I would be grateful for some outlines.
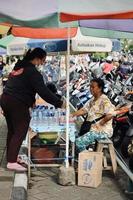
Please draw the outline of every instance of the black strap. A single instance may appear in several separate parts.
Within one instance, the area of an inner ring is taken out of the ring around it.
[[[106,116],[107,115],[104,115],[100,117],[95,119],[92,121],[91,120],[91,124],[94,124]]]
[[[92,125],[93,124],[94,124],[98,121],[105,117],[106,115],[105,114],[101,116],[102,117],[97,118],[92,121],[90,121]],[[84,117],[84,121],[87,121],[88,114]]]

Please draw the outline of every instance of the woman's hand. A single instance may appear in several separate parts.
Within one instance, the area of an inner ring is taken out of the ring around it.
[[[122,114],[124,114],[129,111],[131,106],[129,107],[130,106],[125,106],[120,108],[119,108],[114,111],[115,115],[114,116]]]
[[[86,112],[82,107],[81,109],[76,111],[70,114],[74,117],[76,117],[81,116],[87,113]]]
[[[133,91],[129,91],[125,94],[126,98],[127,96],[133,94]]]
[[[70,115],[71,118],[75,118],[76,120],[76,118],[75,114],[74,116],[72,112]]]

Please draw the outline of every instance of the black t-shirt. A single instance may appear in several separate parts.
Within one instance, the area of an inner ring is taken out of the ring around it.
[[[44,83],[42,75],[40,73],[33,64],[24,60],[16,64],[12,72],[10,73],[9,78],[5,87],[3,91],[3,93],[16,97],[19,100],[26,104],[27,106],[31,107],[35,101],[35,97],[36,93],[38,93],[40,97],[46,101],[47,102],[55,106],[56,107],[61,107],[61,106],[63,102],[55,95],[48,89]]]

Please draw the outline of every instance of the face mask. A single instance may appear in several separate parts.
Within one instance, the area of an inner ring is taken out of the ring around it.
[[[41,71],[43,68],[43,66],[41,65],[35,65],[36,69],[39,71]]]

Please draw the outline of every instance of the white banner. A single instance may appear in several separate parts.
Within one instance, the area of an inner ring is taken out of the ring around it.
[[[83,36],[78,29],[77,35],[73,38],[72,39],[72,51],[85,52],[110,52],[112,49],[112,42],[111,40],[106,38],[102,38],[87,36]]]
[[[20,45],[16,46],[10,46],[10,48],[7,47],[7,55],[24,55],[26,49],[24,44],[22,47],[22,45],[18,46]]]
[[[7,47],[7,54],[10,55],[24,55],[25,52],[27,47],[27,43],[29,39],[30,38],[16,37]]]

